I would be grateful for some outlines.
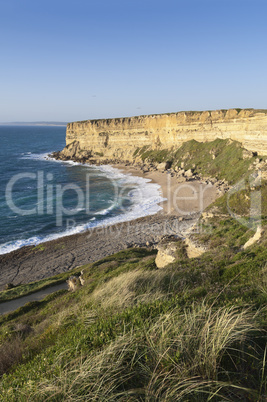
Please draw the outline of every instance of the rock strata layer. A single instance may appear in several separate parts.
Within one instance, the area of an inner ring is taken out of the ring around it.
[[[141,116],[125,118],[104,119],[70,123],[67,125],[66,140],[67,147],[64,151],[66,158],[72,158],[74,151],[76,156],[80,155],[85,158],[93,157],[99,162],[116,159],[132,162],[134,158],[134,151],[139,147],[148,146],[153,149],[164,149],[181,146],[185,142],[193,139],[200,142],[212,141],[218,138],[235,140],[240,142],[244,148],[262,155],[267,155],[267,112],[256,110],[241,110],[232,109],[225,110],[198,112],[182,112],[169,114]]]

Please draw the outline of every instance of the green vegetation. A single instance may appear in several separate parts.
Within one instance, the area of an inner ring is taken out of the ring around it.
[[[157,269],[155,262],[156,250],[129,249],[66,273],[34,283],[19,286],[0,293],[0,301],[10,300],[62,282],[84,269],[85,285],[74,292],[63,290],[51,294],[39,302],[32,302],[11,313],[0,316],[0,400],[11,402],[38,401],[168,401],[265,401],[267,396],[267,208],[267,186],[265,181],[251,181],[249,167],[256,158],[243,159],[243,150],[239,143],[226,140],[217,140],[210,143],[187,142],[178,150],[151,151],[147,146],[135,152],[146,161],[171,161],[174,167],[184,163],[185,169],[194,169],[203,175],[225,178],[231,183],[242,180],[242,186],[216,200],[208,209],[209,216],[203,216],[190,240],[208,249],[200,257],[189,259],[182,239],[178,241],[177,259],[165,269]],[[261,214],[250,220],[249,215],[253,200],[262,205]],[[242,247],[255,235],[256,226],[264,228],[260,239],[247,248]],[[41,246],[33,247],[32,252],[46,252]],[[229,210],[238,215],[235,219],[229,215]]]
[[[40,302],[34,302],[0,318],[0,370],[3,375],[0,387],[1,400],[14,401],[110,400],[127,401],[145,401],[164,400],[169,401],[244,400],[257,401],[264,400],[267,390],[266,371],[267,287],[266,271],[267,251],[267,234],[265,231],[260,242],[243,251],[240,247],[255,233],[231,218],[220,219],[212,218],[208,221],[200,222],[199,233],[194,235],[195,240],[210,246],[208,251],[199,258],[190,260],[182,252],[179,259],[167,268],[158,270],[155,265],[155,252],[144,249],[129,249],[84,267],[85,286],[75,292],[59,291]],[[65,279],[64,275],[46,280],[51,283]],[[35,288],[45,285],[43,280]],[[266,218],[262,226],[267,227]]]
[[[61,250],[66,248],[66,245],[64,243],[60,243],[55,245],[55,250]]]
[[[34,251],[39,250],[40,251],[44,251],[45,249],[45,248],[44,244],[40,244],[36,246],[33,248]]]
[[[10,289],[0,292],[0,303],[3,302],[21,297],[27,295],[31,294],[37,291],[47,288],[51,286],[58,285],[61,283],[65,282],[69,277],[69,271],[68,273],[60,274],[56,276],[49,278],[44,279],[37,282],[34,282],[14,287]],[[74,270],[74,272],[79,272],[76,270]]]
[[[208,207],[206,211],[217,211],[215,212],[224,215],[229,213],[228,208],[233,212],[241,216],[248,216],[249,214],[253,198],[257,202],[261,205],[261,210],[262,216],[267,217],[267,182],[263,181],[252,190],[248,182],[244,179],[244,189],[239,190],[235,192],[234,188],[229,192],[225,194]]]
[[[211,142],[203,143],[192,140],[184,143],[180,148],[171,150],[167,149],[155,150],[149,149],[148,147],[138,148],[133,155],[134,157],[139,156],[143,161],[156,163],[167,162],[171,162],[173,168],[179,167],[183,165],[185,170],[192,169],[198,174],[200,174],[205,177],[214,177],[220,179],[225,179],[231,184],[235,183],[238,180],[244,175],[248,173],[249,166],[256,160],[256,156],[244,159],[243,154],[244,150],[239,142],[230,140],[217,139]]]

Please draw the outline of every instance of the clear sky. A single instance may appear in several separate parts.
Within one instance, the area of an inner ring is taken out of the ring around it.
[[[60,121],[71,121],[98,118],[128,116],[143,114],[174,112],[181,110],[200,110],[239,107],[267,108],[267,0],[261,0],[63,0],[0,0],[0,122],[53,120]]]

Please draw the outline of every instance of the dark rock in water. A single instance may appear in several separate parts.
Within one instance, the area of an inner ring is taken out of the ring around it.
[[[48,158],[49,157],[56,159],[60,159],[60,151],[54,151],[56,152],[52,152],[51,154],[48,154]]]

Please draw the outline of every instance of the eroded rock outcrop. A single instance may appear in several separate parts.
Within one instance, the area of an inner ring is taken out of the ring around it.
[[[155,261],[157,268],[164,268],[173,262],[177,259],[177,251],[179,247],[179,245],[177,241],[163,241],[157,245],[157,248],[158,252]]]
[[[185,241],[186,247],[187,245],[187,250],[186,250],[188,258],[195,258],[200,257],[203,253],[207,251],[207,249],[206,248],[196,244],[190,238],[186,238]]]
[[[197,244],[189,237],[182,238],[178,240],[167,237],[165,238],[156,245],[156,249],[158,250],[155,261],[157,268],[164,268],[177,260],[181,257],[181,253],[183,254],[183,258],[187,257],[190,258],[195,258],[200,257],[203,253],[207,251],[207,247],[202,246]]]
[[[245,250],[252,245],[258,241],[259,241],[263,233],[263,229],[259,226],[258,226],[256,231],[253,237],[252,237],[243,245],[242,249]]]

